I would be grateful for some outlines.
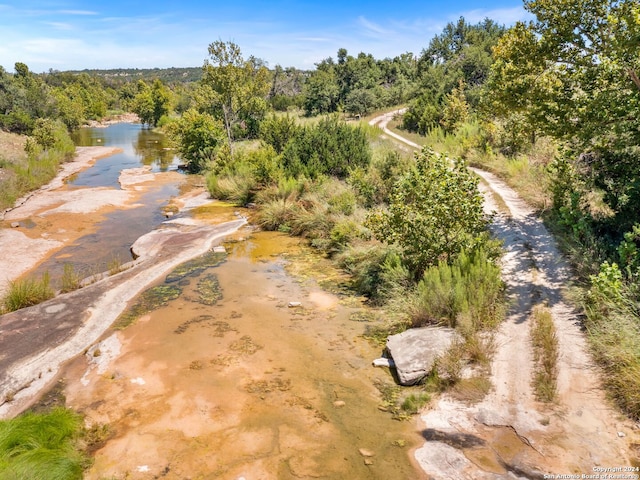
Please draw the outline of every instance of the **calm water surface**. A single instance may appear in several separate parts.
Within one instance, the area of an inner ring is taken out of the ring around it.
[[[135,168],[145,165],[151,166],[153,172],[173,170],[177,170],[178,160],[174,151],[169,148],[168,140],[165,135],[145,128],[140,124],[124,123],[119,123],[102,128],[83,128],[74,133],[73,138],[77,146],[104,146],[121,148],[122,152],[97,161],[93,166],[70,179],[69,184],[80,187],[93,187],[104,186],[120,188],[118,181],[120,173],[123,169]]]
[[[163,221],[162,207],[166,205],[170,198],[178,194],[180,181],[159,183],[144,194],[138,202],[140,207],[117,210],[107,214],[105,219],[96,225],[95,231],[78,239],[75,243],[56,252],[54,256],[44,261],[34,272],[36,276],[48,271],[55,285],[62,275],[65,264],[71,264],[81,276],[87,276],[109,269],[109,264],[129,262],[132,258],[130,247],[136,239],[152,230]],[[121,189],[118,180],[121,170],[150,165],[154,172],[177,170],[178,159],[173,151],[168,149],[168,142],[166,136],[145,128],[141,124],[121,123],[102,128],[83,128],[74,133],[74,140],[78,146],[104,146],[121,148],[122,152],[96,161],[93,166],[70,178],[67,182],[68,186],[85,188],[102,187]]]

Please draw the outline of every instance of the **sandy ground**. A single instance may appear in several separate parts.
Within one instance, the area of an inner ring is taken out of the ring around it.
[[[494,234],[504,242],[503,274],[513,306],[496,337],[497,348],[492,364],[492,392],[478,405],[468,405],[443,396],[434,408],[421,416],[428,433],[425,445],[416,452],[416,458],[427,473],[438,479],[523,478],[558,478],[543,475],[593,475],[598,467],[630,467],[640,462],[634,449],[640,441],[639,427],[615,410],[607,400],[601,386],[599,369],[592,363],[580,325],[579,314],[563,299],[563,289],[570,280],[570,272],[552,237],[531,209],[506,184],[490,173],[473,169],[484,180],[485,208],[488,212],[499,210],[493,202],[493,195],[500,196],[509,211],[496,214],[492,229]],[[548,405],[536,402],[531,385],[533,375],[529,317],[532,306],[546,302],[551,310],[558,336],[560,353],[557,404]],[[385,128],[396,111],[373,120],[386,134],[415,148],[419,146]]]

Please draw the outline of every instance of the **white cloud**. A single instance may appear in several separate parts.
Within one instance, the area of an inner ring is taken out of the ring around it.
[[[57,30],[65,31],[69,31],[74,29],[74,27],[72,24],[63,22],[43,22],[44,25],[48,25]]]
[[[364,16],[359,16],[357,20],[358,24],[365,29],[365,34],[373,34],[377,37],[382,36],[392,35],[394,32],[366,19]]]
[[[98,15],[98,12],[86,10],[61,10],[56,13],[67,15],[71,15],[86,16]]]

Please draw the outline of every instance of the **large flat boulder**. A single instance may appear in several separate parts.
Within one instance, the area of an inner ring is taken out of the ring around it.
[[[387,349],[394,361],[398,376],[401,385],[412,385],[418,382],[430,372],[437,357],[441,355],[450,347],[455,335],[455,331],[449,328],[437,327],[425,327],[406,330],[399,334],[388,337],[387,342]]]

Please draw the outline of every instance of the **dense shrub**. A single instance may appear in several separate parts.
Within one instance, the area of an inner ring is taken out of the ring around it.
[[[287,143],[297,135],[300,131],[301,127],[297,125],[295,118],[288,115],[282,116],[270,115],[261,122],[260,129],[260,139],[273,147],[278,154],[282,153]]]
[[[409,312],[412,324],[418,326],[429,324],[442,324],[454,327],[461,321],[470,323],[461,326],[463,330],[471,332],[495,326],[501,321],[503,313],[503,283],[500,277],[500,269],[489,257],[484,250],[480,249],[472,253],[461,252],[451,264],[442,261],[426,270],[417,286],[410,302]]]
[[[317,125],[304,127],[287,143],[282,153],[282,164],[286,172],[291,176],[304,175],[313,179],[323,175],[328,175],[346,179],[350,169],[360,166],[365,167],[369,165],[371,158],[371,154],[366,135],[363,129],[359,127],[353,127],[341,121],[334,115],[320,121]]]
[[[408,270],[403,264],[398,254],[394,248],[375,243],[368,243],[364,244],[355,244],[346,249],[338,258],[339,263],[352,277],[352,285],[357,292],[367,296],[375,303],[383,303],[398,295],[402,295],[411,284],[411,276]]]

